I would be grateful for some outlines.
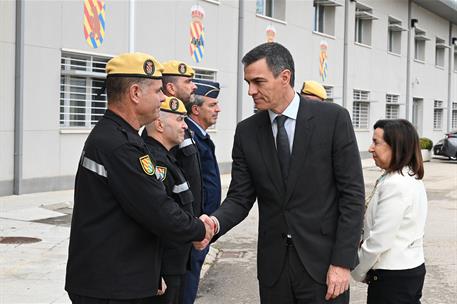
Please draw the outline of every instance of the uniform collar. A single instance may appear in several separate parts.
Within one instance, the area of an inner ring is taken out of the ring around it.
[[[146,129],[144,129],[141,135],[145,143],[154,147],[156,151],[154,152],[159,153],[161,153],[165,155],[170,158],[174,163],[176,160],[172,152],[171,152],[173,149],[169,151],[158,141],[155,138],[148,136]]]
[[[186,116],[186,121],[192,123],[189,125],[188,123],[189,128],[191,128],[199,137],[206,138],[208,134],[207,133],[198,123],[191,119],[192,118],[188,116],[187,118]],[[192,126],[190,126],[192,125],[195,127],[193,129]]]
[[[121,117],[112,111],[108,109],[107,109],[103,117],[111,120],[118,124],[121,128],[126,130],[127,131],[134,133],[138,135],[138,130],[137,130],[134,128],[126,121]]]

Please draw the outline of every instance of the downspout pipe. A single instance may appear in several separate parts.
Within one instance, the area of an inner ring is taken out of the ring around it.
[[[406,94],[405,117],[406,119],[412,121],[412,115],[411,88],[412,83],[411,78],[411,57],[412,41],[413,37],[412,32],[414,28],[411,22],[412,18],[411,14],[412,8],[412,0],[408,0],[408,22],[407,45],[407,49],[406,72]]]
[[[24,57],[24,0],[16,0],[16,20],[15,24],[16,28],[15,35],[15,90],[14,113],[14,167],[13,190],[13,194],[18,195],[22,193],[22,187],[23,179],[22,175],[23,163],[23,87],[24,79],[23,80]]]
[[[130,53],[135,52],[135,0],[129,0],[129,47],[128,45],[129,51]]]
[[[343,79],[342,106],[347,109],[348,85],[348,64],[349,40],[348,30],[349,24],[349,12],[350,0],[345,0],[345,6],[344,29],[344,37],[343,60]]]
[[[452,102],[451,98],[452,94],[452,85],[451,87],[453,75],[452,71],[453,67],[452,62],[453,52],[452,52],[455,47],[454,45],[453,47],[452,34],[452,23],[453,22],[449,21],[449,44],[450,48],[448,50],[448,101],[447,110],[448,108],[447,115],[447,132],[451,132],[452,122]]]
[[[238,43],[237,66],[237,104],[236,102],[237,108],[236,119],[237,123],[241,121],[243,117],[243,92],[244,78],[243,76],[244,72],[243,65],[241,62],[243,56],[244,50],[244,7],[245,5],[244,0],[239,1],[238,26]]]

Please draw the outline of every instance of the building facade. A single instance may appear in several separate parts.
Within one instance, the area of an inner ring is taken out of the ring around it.
[[[360,150],[366,151],[371,141],[372,124],[380,118],[407,118],[415,124],[421,136],[429,137],[435,142],[450,130],[457,128],[457,0],[386,0],[382,1],[320,0],[253,0],[111,1],[102,0],[40,1],[5,0],[0,3],[0,195],[14,194],[72,188],[82,147],[88,134],[106,108],[106,98],[103,89],[105,63],[114,55],[131,51],[151,53],[160,61],[172,59],[182,60],[195,67],[198,77],[218,80],[222,87],[219,97],[222,110],[217,125],[209,131],[217,147],[217,156],[223,171],[230,170],[232,139],[237,122],[253,114],[254,108],[243,79],[242,56],[255,46],[267,41],[276,41],[286,46],[294,56],[296,72],[295,90],[300,90],[303,81],[310,79],[321,81],[326,87],[330,101],[346,107],[351,114]],[[199,22],[203,26],[199,29],[194,26]]]

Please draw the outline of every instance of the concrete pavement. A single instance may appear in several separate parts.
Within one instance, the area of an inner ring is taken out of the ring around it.
[[[0,197],[0,303],[70,303],[67,295],[63,288],[68,247],[69,223],[73,202],[73,190]],[[430,208],[425,241],[425,246],[427,261],[427,275],[423,303],[454,303],[457,296],[457,267],[457,162],[434,160],[426,165],[426,183]],[[254,206],[248,218],[216,243],[211,253],[211,263],[205,266],[205,270],[209,269],[202,282],[197,304],[216,303],[258,303],[258,289],[256,273],[257,209]],[[367,189],[371,189],[380,171],[373,167],[372,160],[363,160],[364,173]],[[365,303],[365,286],[356,283],[352,288],[352,303]],[[10,239],[7,237],[22,237],[39,239],[34,243],[22,243],[34,239]],[[229,185],[230,175],[223,175],[224,190]],[[9,241],[18,242],[11,244],[4,244]]]
[[[446,304],[457,303],[457,180],[457,162],[435,159],[425,164],[425,176],[424,181],[427,191],[429,206],[429,211],[425,235],[425,251],[427,272],[422,300],[422,304]],[[196,303],[201,304],[219,303],[230,304],[242,304],[259,303],[258,290],[258,282],[256,276],[256,257],[258,210],[255,205],[246,219],[224,236],[213,246],[219,249],[218,258],[202,281]],[[367,193],[373,188],[375,181],[381,173],[379,169],[375,167],[371,159],[363,160],[365,184]],[[351,282],[351,304],[357,304],[366,303],[366,284]]]

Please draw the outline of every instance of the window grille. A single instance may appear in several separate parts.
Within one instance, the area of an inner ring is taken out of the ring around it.
[[[390,94],[386,94],[386,116],[385,114],[386,119],[398,119],[399,117],[399,103],[398,105],[399,99],[399,95]]]
[[[105,70],[106,64],[110,57],[69,52],[62,52],[61,63],[60,102],[60,127],[80,127],[89,128],[96,124],[103,115],[106,110],[107,105],[106,100],[106,94],[104,91],[104,82],[106,77]]]
[[[199,68],[193,67],[193,68],[195,72],[195,76],[193,77],[200,79],[214,81],[216,81],[217,77],[217,72],[213,70]]]
[[[434,103],[434,110],[433,125],[436,130],[442,129],[443,108],[443,101],[435,100]]]
[[[324,85],[325,91],[326,89],[327,99],[325,99],[326,102],[330,102],[333,103],[334,101],[334,96],[333,89],[335,89],[331,86]]]
[[[353,118],[352,116],[353,125],[355,129],[368,129],[369,125],[369,113],[370,109],[369,98],[370,92],[361,90],[353,90]]]

